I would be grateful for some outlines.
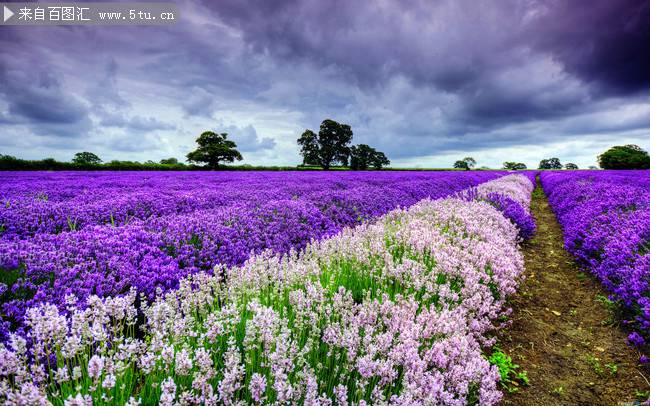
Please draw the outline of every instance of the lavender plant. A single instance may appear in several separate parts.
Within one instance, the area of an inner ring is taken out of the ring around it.
[[[437,404],[496,403],[502,397],[496,386],[500,372],[482,355],[482,346],[492,345],[486,334],[494,329],[508,295],[514,292],[523,269],[523,259],[518,249],[518,229],[488,202],[453,199],[425,200],[407,209],[396,209],[372,222],[344,229],[335,236],[308,244],[303,250],[280,255],[269,249],[251,257],[241,266],[218,266],[212,274],[199,272],[179,280],[177,289],[164,292],[159,286],[152,302],[132,288],[122,296],[101,298],[93,293],[81,307],[75,294],[65,295],[65,310],[44,302],[25,311],[26,335],[12,334],[8,344],[0,346],[0,399],[10,404],[244,404]]]

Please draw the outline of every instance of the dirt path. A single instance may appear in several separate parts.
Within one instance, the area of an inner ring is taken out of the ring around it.
[[[562,230],[538,184],[531,206],[538,228],[536,237],[523,247],[526,266],[526,280],[512,299],[512,325],[500,333],[500,345],[509,356],[527,372],[530,384],[514,393],[506,394],[503,404],[515,405],[632,405],[648,398],[650,373],[637,365],[638,354],[626,344],[626,333],[613,323],[615,319],[604,298],[606,294],[596,280],[578,269],[569,253],[564,250]]]

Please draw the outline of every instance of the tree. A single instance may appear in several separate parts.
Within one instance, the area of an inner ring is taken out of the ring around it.
[[[102,161],[95,153],[89,152],[83,151],[85,152],[80,152],[75,154],[74,158],[72,160],[73,163],[81,165],[99,165]]]
[[[622,146],[615,146],[598,156],[598,161],[601,168],[606,169],[650,169],[650,158],[647,152],[636,145],[630,144]]]
[[[337,162],[347,166],[349,154],[349,144],[353,138],[353,133],[349,125],[339,123],[330,119],[326,119],[321,124],[318,137],[319,145],[319,153],[321,160],[321,166],[327,171],[333,162]]]
[[[377,169],[381,169],[382,167],[390,164],[390,162],[384,153],[377,151],[373,148],[365,144],[359,144],[350,148],[350,167],[354,170],[365,170],[371,166]]]
[[[332,164],[337,163],[344,165],[348,164],[350,149],[349,145],[353,137],[353,133],[350,126],[345,124],[341,124],[331,119],[326,119],[321,123],[318,135],[314,134],[312,130],[306,130],[298,140],[300,146],[304,164],[318,164],[325,170],[329,170]]]
[[[503,168],[507,170],[523,170],[527,169],[527,167],[524,163],[510,162],[509,163],[508,161],[503,163]]]
[[[470,170],[470,169],[475,167],[476,165],[476,161],[474,158],[470,157],[466,157],[461,160],[456,161],[454,164],[454,168],[461,169]]]
[[[376,169],[381,169],[382,167],[390,165],[390,161],[387,157],[383,152],[377,151],[374,156],[372,160],[372,166]]]
[[[227,133],[218,134],[211,131],[205,131],[195,140],[199,146],[195,151],[188,153],[186,157],[189,162],[202,163],[206,163],[209,168],[215,169],[219,168],[219,162],[226,162],[231,163],[237,160],[243,160],[242,156],[238,150],[235,142],[227,139]]]
[[[592,170],[596,170],[599,168],[597,167],[592,165],[588,167],[588,169]]]
[[[468,169],[474,168],[476,165],[476,161],[474,158],[470,157],[464,157],[462,161],[466,162],[468,167]]]
[[[300,145],[301,149],[300,153],[303,157],[303,165],[320,165],[319,152],[318,137],[313,131],[309,130],[305,130],[298,140],[298,144]]]
[[[563,166],[558,158],[548,158],[550,159],[545,159],[541,160],[539,165],[539,169],[562,169]]]
[[[564,169],[569,170],[576,170],[580,168],[576,165],[577,164],[572,163],[567,163],[564,165]]]
[[[454,163],[453,167],[457,169],[461,169],[470,170],[469,166],[467,162],[463,160],[459,160]]]
[[[354,170],[365,170],[368,168],[370,159],[374,152],[374,149],[369,146],[365,144],[359,144],[350,148],[350,168]]]
[[[167,165],[176,165],[179,163],[178,159],[174,157],[170,157],[170,158],[160,160],[160,164]]]

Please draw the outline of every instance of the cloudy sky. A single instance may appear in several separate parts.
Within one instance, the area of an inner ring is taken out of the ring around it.
[[[77,150],[90,150],[104,159],[156,160],[172,156],[181,158],[193,148],[195,138],[206,129],[229,133],[250,164],[295,164],[300,161],[295,140],[305,128],[317,129],[324,117],[351,124],[355,142],[369,144],[387,153],[394,166],[448,167],[457,159],[471,154],[481,166],[499,167],[504,160],[522,161],[535,168],[541,158],[555,156],[585,167],[596,163],[596,156],[612,145],[632,143],[650,149],[650,1],[612,0],[394,0],[357,1],[343,0],[192,0],[176,2],[182,17],[175,26],[130,26],[0,27],[0,153],[27,158],[51,157],[69,161]]]

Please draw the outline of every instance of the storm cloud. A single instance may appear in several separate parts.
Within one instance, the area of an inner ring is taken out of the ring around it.
[[[352,124],[355,142],[368,143],[386,152],[396,166],[448,166],[455,156],[473,155],[481,165],[497,167],[505,160],[522,160],[533,166],[548,153],[589,166],[608,144],[635,143],[647,149],[650,136],[650,1],[612,0],[575,1],[546,0],[376,1],[366,2],[302,0],[223,0],[217,1],[180,1],[181,22],[169,27],[0,27],[0,130],[0,152],[33,158],[32,154],[46,154],[68,160],[71,145],[92,147],[105,159],[158,159],[169,156],[183,157],[191,148],[197,135],[206,130],[227,132],[244,153],[245,162],[257,164],[294,164],[299,162],[295,140],[305,128],[316,129],[322,119],[330,118]],[[34,142],[39,148],[25,149],[25,142]],[[75,137],[75,145],[58,141]]]

